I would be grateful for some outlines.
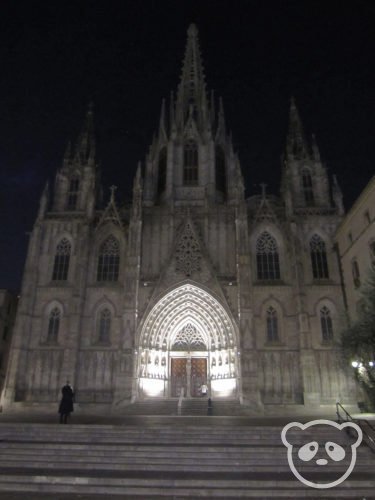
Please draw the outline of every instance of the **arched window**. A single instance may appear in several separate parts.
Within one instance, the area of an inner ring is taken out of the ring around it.
[[[314,197],[312,180],[311,175],[309,170],[305,168],[305,169],[302,170],[302,186],[306,205],[313,206],[314,204]]]
[[[360,276],[360,272],[358,263],[356,259],[353,259],[352,262],[352,271],[353,281],[355,288],[356,288],[360,287],[361,283]]]
[[[67,238],[63,238],[57,246],[55,255],[53,273],[52,280],[57,281],[66,281],[68,277],[69,264],[71,251],[71,245]]]
[[[99,343],[109,343],[110,339],[111,319],[111,315],[110,311],[107,308],[100,311],[97,326],[97,339]]]
[[[278,327],[278,323],[277,312],[273,307],[269,307],[267,310],[266,315],[266,326],[267,342],[274,342],[279,340]]]
[[[198,150],[197,145],[194,141],[190,141],[185,144],[184,149],[184,160],[183,177],[183,181],[184,185],[193,186],[198,185]]]
[[[97,273],[97,281],[117,281],[119,272],[119,243],[117,239],[110,235],[102,244],[100,247],[98,264]]]
[[[47,338],[47,342],[52,343],[57,343],[61,315],[60,310],[56,307],[50,312],[48,326]]]
[[[69,210],[73,210],[75,209],[77,204],[80,185],[79,177],[75,177],[70,180],[68,195],[67,200],[67,209]]]
[[[267,232],[263,232],[258,239],[256,245],[257,274],[258,280],[276,280],[280,279],[279,255],[276,240]]]
[[[225,154],[221,146],[217,146],[215,149],[215,165],[216,185],[216,189],[221,192],[225,194],[226,192],[226,167]]]
[[[315,279],[328,279],[329,277],[327,259],[326,251],[326,247],[324,242],[319,236],[314,234],[310,241],[310,252],[312,265],[313,277]]]
[[[331,315],[330,310],[325,306],[320,309],[320,319],[322,338],[323,342],[329,342],[333,340],[333,327]]]
[[[157,190],[158,194],[160,194],[164,192],[166,187],[166,183],[167,161],[167,148],[163,147],[160,152],[159,154],[158,169],[158,183]]]

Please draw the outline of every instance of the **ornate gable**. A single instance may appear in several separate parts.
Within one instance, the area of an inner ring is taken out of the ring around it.
[[[115,186],[111,186],[111,195],[110,200],[101,217],[97,225],[96,230],[104,224],[110,222],[119,227],[123,230],[123,225],[117,208],[114,196],[114,192],[116,188]]]

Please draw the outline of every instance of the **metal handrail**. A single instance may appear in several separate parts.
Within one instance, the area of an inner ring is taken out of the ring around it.
[[[375,453],[375,428],[371,425],[369,421],[365,419],[354,419],[346,409],[338,402],[336,404],[336,411],[338,422],[340,423],[344,421],[351,421],[359,425],[366,439],[364,440],[367,445],[371,450],[371,451]],[[346,420],[342,419],[340,412],[340,407],[346,415]],[[365,427],[365,424],[371,429],[370,433]],[[374,436],[370,435],[371,430],[374,434]]]
[[[348,418],[347,417],[346,421],[351,420],[349,421],[354,421],[354,420],[349,413],[341,404],[342,403],[336,402],[336,412],[338,420],[339,424],[340,423],[344,420],[341,419],[340,411],[339,408],[341,408],[345,413]]]

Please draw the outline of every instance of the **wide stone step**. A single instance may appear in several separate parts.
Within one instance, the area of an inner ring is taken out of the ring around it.
[[[150,458],[134,458],[134,460],[122,461],[115,458],[104,460],[100,458],[82,457],[69,460],[69,457],[56,457],[53,461],[37,459],[30,463],[30,457],[22,459],[14,459],[6,455],[0,462],[0,467],[5,469],[44,470],[61,469],[74,470],[75,472],[95,470],[100,471],[106,470],[117,471],[126,476],[126,471],[163,471],[169,474],[180,471],[199,472],[223,472],[227,476],[232,472],[259,473],[263,472],[274,473],[291,473],[287,463],[277,465],[271,460],[266,461],[265,463],[249,459],[245,460],[217,459],[212,458],[207,460],[195,461],[193,466],[191,458],[181,458],[173,460],[164,458],[153,459],[150,465]],[[373,464],[369,461],[363,461],[356,464],[356,472],[366,474],[373,479]],[[317,467],[305,466],[298,469],[308,472],[314,471],[318,473],[321,470]],[[342,471],[340,464],[331,464],[330,471]]]
[[[229,426],[215,427],[206,426],[192,427],[188,426],[178,427],[171,429],[166,426],[144,428],[137,426],[87,426],[74,424],[66,426],[57,424],[55,425],[44,426],[39,424],[34,424],[24,427],[13,424],[4,424],[0,426],[0,439],[12,437],[15,439],[22,439],[26,437],[44,438],[54,436],[58,439],[78,435],[84,437],[94,435],[99,438],[103,437],[114,438],[114,439],[128,436],[157,437],[166,437],[170,436],[177,437],[190,437],[205,438],[209,439],[217,437],[226,438],[252,438],[259,439],[265,437],[280,438],[282,426],[275,427],[239,426],[233,427]],[[319,435],[328,437],[331,433],[330,429],[320,429]],[[316,435],[316,431],[307,429],[302,433],[306,436],[311,436]]]
[[[193,459],[197,460],[221,457],[227,459],[248,460],[255,459],[259,462],[266,459],[276,463],[280,460],[287,462],[285,446],[267,447],[263,445],[240,447],[201,447],[172,446],[174,447],[139,445],[135,446],[72,444],[66,444],[0,443],[1,457],[11,456],[15,458],[24,456],[28,458],[36,455],[40,459],[44,457],[62,457],[66,455],[72,458],[84,456],[89,459],[94,457],[124,459],[128,458],[132,459],[145,457],[149,460],[166,457],[172,459],[176,457]],[[365,462],[374,463],[374,457],[369,454],[367,448],[359,447],[357,463]]]
[[[153,496],[187,498],[201,498],[205,497],[218,498],[317,498],[317,491],[307,487],[297,481],[288,479],[282,480],[258,480],[254,479],[244,480],[196,479],[147,479],[146,481],[141,478],[102,478],[87,476],[78,478],[74,476],[35,476],[30,483],[30,477],[26,475],[1,476],[0,491],[19,491],[47,493],[69,493],[92,494],[94,499],[96,494],[144,498],[151,498],[151,491]],[[318,498],[361,498],[373,495],[374,481],[366,480],[347,480],[341,486],[328,490],[320,490]]]

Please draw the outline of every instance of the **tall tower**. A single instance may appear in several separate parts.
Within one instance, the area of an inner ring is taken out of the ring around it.
[[[291,99],[289,118],[289,124],[282,175],[282,194],[287,206],[290,211],[301,210],[328,209],[332,207],[329,190],[329,183],[327,171],[321,160],[319,152],[314,135],[310,145],[306,139],[301,120],[294,98]]]
[[[73,150],[69,142],[65,153],[62,167],[57,173],[55,181],[53,204],[53,211],[60,212],[64,211],[79,212],[85,211],[88,216],[92,216],[95,202],[95,198],[98,188],[98,168],[95,154],[96,150],[94,132],[93,107],[91,103],[86,115],[85,123]]]
[[[199,47],[197,27],[193,24],[188,28],[188,36],[182,70],[181,80],[178,87],[176,100],[172,92],[168,112],[163,100],[158,131],[146,159],[144,200],[147,205],[176,203],[182,205],[190,204],[201,205],[207,200],[220,203],[235,203],[243,193],[243,182],[241,172],[229,138],[226,133],[223,107],[221,102],[217,115],[213,96],[208,100],[203,66]]]

